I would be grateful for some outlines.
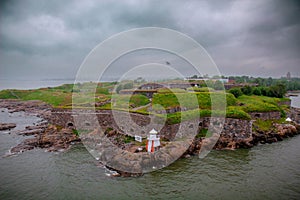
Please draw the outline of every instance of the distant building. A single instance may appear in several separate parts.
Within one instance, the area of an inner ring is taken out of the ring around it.
[[[168,84],[168,88],[172,88],[170,89],[176,88],[185,89],[193,86],[195,85],[190,83],[184,82],[180,83],[172,83]]]
[[[162,88],[166,87],[166,86],[162,84],[152,83],[147,83],[142,85],[137,89],[144,90],[149,90]]]
[[[230,84],[234,84],[235,82],[235,80],[233,79],[229,79],[228,82]]]
[[[287,74],[287,79],[290,80],[291,78],[291,73],[289,71]]]
[[[235,83],[225,83],[224,86],[225,89],[228,90],[235,87],[243,87],[247,86],[256,87],[260,85],[256,83],[237,83],[239,84]]]
[[[212,81],[214,82],[219,81],[223,83],[228,83],[229,81],[229,79],[225,78],[201,78],[203,77],[199,78],[198,78],[189,77],[185,79],[191,82],[202,81]]]
[[[122,89],[124,90],[120,90],[119,94],[126,95],[141,94],[142,94],[148,97],[148,98],[152,98],[154,94],[158,92],[158,89]]]
[[[228,83],[229,81],[229,79],[216,79],[222,82],[223,83]]]

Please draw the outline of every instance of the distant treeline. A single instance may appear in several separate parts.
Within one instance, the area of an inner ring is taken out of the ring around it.
[[[242,95],[253,95],[264,96],[280,98],[284,97],[284,96],[286,92],[286,88],[284,84],[280,83],[276,83],[276,85],[266,86],[261,86],[255,87],[247,86],[240,88],[238,87],[230,89],[229,92],[231,93],[237,98]]]
[[[227,77],[231,80],[235,80],[236,83],[255,83],[259,84],[259,86],[267,87],[274,86],[279,84],[283,84],[288,91],[296,90],[300,90],[300,78],[290,78],[288,79],[284,77],[280,78],[270,78],[272,77],[266,78],[262,78],[258,77],[258,78],[246,76],[229,76],[231,77]]]

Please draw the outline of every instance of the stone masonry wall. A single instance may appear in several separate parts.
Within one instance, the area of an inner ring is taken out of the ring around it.
[[[297,123],[300,124],[300,108],[296,108],[292,107],[290,112],[289,115],[290,118]]]
[[[149,131],[153,128],[160,130],[160,134],[167,139],[173,139],[180,128],[180,124],[169,125],[165,125],[158,123],[151,123],[152,127],[147,126],[151,120],[149,116],[131,113],[131,121],[122,116],[122,112],[117,112],[118,117],[122,120],[120,127],[116,124],[113,118],[111,111],[103,111],[91,114],[92,113],[81,114],[80,120],[76,120],[76,125],[74,122],[74,118],[75,114],[70,110],[69,111],[56,109],[52,111],[52,115],[50,119],[48,119],[50,123],[64,127],[79,125],[81,128],[83,127],[87,129],[92,130],[100,124],[103,130],[109,127],[113,128],[128,135],[134,136],[135,135],[140,135],[145,138]],[[221,132],[220,137],[229,139],[234,140],[246,139],[251,137],[252,133],[252,121],[228,118],[225,118],[223,130],[222,128]],[[200,118],[198,122],[193,122],[186,125],[187,127],[200,129],[205,129],[209,128],[209,125],[212,124],[214,128],[210,130],[216,130],[224,119],[212,118],[207,118]],[[99,124],[93,124],[93,123],[97,117]],[[196,125],[198,127],[193,127]]]
[[[281,113],[278,111],[274,111],[272,112],[253,112],[249,113],[252,119],[260,119],[264,120],[271,119],[280,119],[281,117]]]

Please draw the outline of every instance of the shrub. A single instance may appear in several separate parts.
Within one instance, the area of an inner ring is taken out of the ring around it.
[[[201,88],[195,87],[191,87],[187,89],[188,91],[201,92],[211,92],[215,90],[213,88],[205,87],[199,87]]]
[[[246,87],[241,88],[242,93],[246,95],[252,95],[252,87],[250,86],[244,86]]]
[[[119,84],[116,89],[116,91],[119,95],[120,90],[124,89],[122,88],[124,87],[120,84]]]
[[[237,105],[237,100],[234,95],[230,93],[226,93],[226,98],[227,106],[232,106]]]
[[[222,82],[218,80],[214,83],[213,88],[216,90],[224,90],[224,86]]]
[[[261,91],[261,95],[266,96],[268,96],[269,92],[269,88],[267,87],[259,87],[260,91]]]
[[[270,89],[269,93],[269,96],[272,97],[282,98],[286,92],[286,88],[284,84],[278,83],[280,84],[273,85],[275,86],[270,86],[269,91]]]
[[[259,96],[263,95],[262,94],[260,89],[256,87],[254,88],[253,89],[253,94]]]
[[[124,84],[123,89],[132,89],[133,87],[133,83],[131,82]]]
[[[206,135],[208,131],[208,129],[200,129],[198,135],[197,133],[196,138],[199,138],[206,137]]]
[[[236,98],[240,97],[242,94],[243,96],[243,94],[240,88],[233,88],[229,90],[229,93],[233,94]]]
[[[106,88],[97,87],[96,89],[96,93],[99,94],[103,94],[108,95],[109,93],[108,89]]]
[[[139,94],[135,94],[131,96],[130,99],[130,103],[134,104],[134,107],[138,107],[146,105],[150,103],[150,101],[146,96]]]

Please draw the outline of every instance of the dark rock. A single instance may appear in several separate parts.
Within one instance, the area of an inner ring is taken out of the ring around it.
[[[187,150],[182,156],[183,157],[187,157],[187,155],[195,155],[199,154],[201,148],[202,142],[202,138],[195,138],[192,143]]]
[[[39,129],[27,130],[20,133],[26,135],[33,134],[37,134],[35,136],[34,138],[25,139],[22,143],[11,149],[11,152],[14,153],[24,152],[25,151],[30,150],[36,147],[42,148],[46,148],[48,152],[49,151],[60,151],[69,148],[71,144],[72,143],[80,141],[80,139],[75,135],[71,129],[64,129],[58,130],[54,125],[50,126],[45,130]]]
[[[10,149],[11,153],[15,154],[16,153],[21,153],[28,150],[31,150],[35,147],[31,145],[27,145],[23,143],[22,143],[20,144],[15,147],[14,146],[11,150]]]
[[[0,123],[0,130],[9,130],[16,127],[16,124],[14,123]]]
[[[43,132],[45,130],[41,129],[33,129],[29,130],[26,130],[18,132],[19,135],[23,135],[26,136],[39,134]]]
[[[271,137],[266,139],[266,143],[270,143],[269,144],[274,142],[278,142],[277,141],[276,137]]]
[[[28,130],[41,129],[46,129],[47,127],[47,125],[45,124],[41,124],[43,125],[28,126],[25,128]]]

